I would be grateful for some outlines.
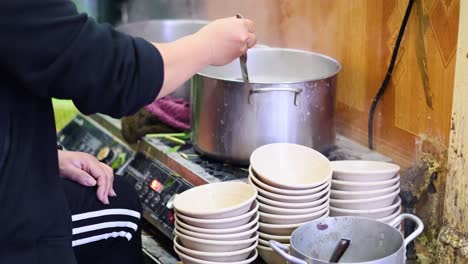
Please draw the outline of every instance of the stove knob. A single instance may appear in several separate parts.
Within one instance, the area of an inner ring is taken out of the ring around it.
[[[139,182],[135,185],[135,189],[138,191],[142,189],[142,184],[143,183]]]
[[[153,199],[154,204],[155,203],[158,203],[160,200],[160,195],[156,195]]]
[[[147,196],[147,199],[149,199],[153,198],[155,193],[153,192],[155,191],[150,191]]]
[[[171,210],[174,208],[173,201],[174,203],[174,200],[178,194],[173,194],[175,195],[172,195],[169,199],[166,204],[166,207]]]

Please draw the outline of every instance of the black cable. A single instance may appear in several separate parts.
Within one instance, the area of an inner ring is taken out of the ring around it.
[[[391,60],[386,76],[372,103],[369,114],[368,125],[368,147],[373,150],[373,125],[374,113],[379,100],[384,93],[386,89],[391,78],[397,57],[399,49],[405,30],[414,2],[414,0],[410,0],[408,4],[404,18],[396,41]]]

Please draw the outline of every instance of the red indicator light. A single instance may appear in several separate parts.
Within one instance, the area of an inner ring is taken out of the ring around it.
[[[175,219],[173,211],[169,211],[169,218],[170,222],[175,223]]]
[[[161,183],[155,179],[153,180],[152,180],[150,184],[150,188],[154,190],[155,191],[160,192],[160,191],[162,188],[163,187]]]

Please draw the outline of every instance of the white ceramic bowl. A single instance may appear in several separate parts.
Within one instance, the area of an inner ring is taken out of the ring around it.
[[[346,200],[330,199],[330,206],[332,207],[345,209],[366,210],[383,208],[392,205],[393,202],[398,195],[401,189],[398,189],[394,192],[386,195],[373,198],[363,199],[350,200]]]
[[[399,206],[397,210],[390,215],[385,217],[383,217],[379,219],[376,220],[389,224],[387,223],[389,223],[397,217],[397,216],[401,214],[401,209]]]
[[[257,190],[248,184],[240,182],[221,182],[219,183],[205,184],[188,190],[176,196],[174,203],[174,208],[179,212],[187,216],[205,219],[227,218],[241,215],[247,212],[250,208],[257,195]]]
[[[257,189],[258,193],[262,196],[276,201],[290,203],[303,203],[312,202],[317,200],[329,193],[330,190],[329,185],[325,188],[319,192],[314,194],[297,196],[292,196],[276,194],[262,189],[255,185],[249,177],[249,183]]]
[[[235,261],[231,262],[225,261],[215,261],[217,262],[203,260],[192,257],[185,254],[180,251],[174,245],[174,249],[177,254],[184,264],[217,264],[221,263],[244,264],[252,263],[258,257],[258,253],[257,249],[253,249],[253,253],[251,253],[248,259],[241,261]]]
[[[369,191],[382,189],[390,187],[396,184],[399,184],[400,179],[400,175],[397,174],[395,177],[389,180],[384,181],[372,182],[358,182],[346,181],[332,180],[332,189],[334,190],[349,191]]]
[[[364,191],[349,191],[331,190],[331,195],[329,196],[333,199],[353,200],[356,199],[364,199],[377,197],[389,194],[393,192],[398,189],[400,185],[398,181],[395,185],[382,189],[378,190]]]
[[[279,236],[290,236],[295,229],[310,221],[306,221],[302,223],[290,224],[274,224],[260,223],[259,231],[263,233],[272,234]],[[327,212],[322,216],[317,219],[320,219],[328,217],[329,213]]]
[[[319,211],[308,214],[302,215],[281,215],[271,214],[259,212],[260,216],[260,222],[262,223],[279,224],[283,225],[284,224],[293,224],[306,222],[314,220],[321,217],[326,213],[327,213],[329,209],[330,208],[326,207],[325,208]]]
[[[322,210],[324,208],[329,206],[329,202],[327,201],[326,201],[322,204],[318,205],[315,207],[308,208],[304,209],[288,209],[272,206],[262,203],[258,200],[259,206],[259,212],[270,213],[268,214],[287,215],[301,215],[308,214]]]
[[[249,238],[258,230],[259,224],[257,223],[252,229],[245,231],[237,233],[231,234],[226,234],[218,235],[201,233],[188,230],[181,227],[176,227],[176,230],[181,233],[192,237],[209,240],[231,241],[240,240],[244,240]]]
[[[290,242],[291,236],[281,236],[273,235],[261,232],[257,232],[259,233],[259,238],[263,238],[262,239],[267,241],[272,240],[274,240],[281,243],[286,244],[290,244]]]
[[[270,245],[269,246],[269,241],[267,240],[265,240],[261,238],[259,238],[258,243],[258,245],[263,246],[269,247]],[[280,243],[288,247],[290,247],[290,244]]]
[[[251,165],[249,168],[249,180],[250,180],[257,186],[262,189],[276,194],[294,196],[309,195],[317,193],[321,191],[325,188],[328,187],[328,181],[323,184],[313,188],[301,190],[299,190],[283,189],[274,187],[262,182],[258,177],[254,171],[253,171]]]
[[[258,195],[257,198],[259,202],[272,206],[287,209],[308,209],[319,206],[320,205],[328,201],[329,199],[329,194],[328,194],[313,202],[301,203],[293,203],[281,202],[270,199],[262,196],[263,195]]]
[[[301,190],[313,188],[321,185],[328,181],[332,174],[332,169],[329,160],[319,152],[307,147],[295,144],[285,143],[275,143],[262,146],[256,149],[252,154],[250,158],[250,163],[253,169],[258,176],[260,180],[267,184],[278,188],[287,189]]]
[[[332,161],[331,165],[333,169],[333,179],[344,181],[363,182],[372,182],[389,180],[395,176],[399,172],[400,168],[398,165],[392,163],[376,161],[354,160],[342,160],[338,161]]]
[[[251,246],[242,250],[225,252],[207,252],[192,250],[182,246],[180,242],[180,238],[176,236],[174,239],[174,244],[177,249],[181,252],[191,257],[202,260],[225,263],[223,262],[234,262],[246,260],[251,254],[255,249],[258,244],[258,241]]]
[[[234,234],[243,232],[253,228],[258,222],[259,218],[259,214],[255,214],[249,221],[247,224],[238,227],[221,229],[200,228],[198,227],[192,226],[183,222],[183,220],[179,219],[177,215],[175,215],[175,226],[177,227],[181,227],[187,230],[194,232],[202,233],[207,234],[221,235],[224,234]]]
[[[247,224],[252,217],[257,213],[259,206],[255,200],[254,203],[250,206],[252,206],[251,210],[246,213],[242,215],[227,218],[207,219],[200,219],[186,216],[177,211],[176,212],[177,217],[182,220],[186,224],[201,228],[220,229],[232,228],[241,226]]]
[[[258,245],[257,247],[258,253],[260,256],[265,262],[265,263],[272,264],[287,264],[287,261],[282,257],[271,249],[271,248],[266,246]]]
[[[181,233],[176,230],[174,232],[181,241],[181,245],[186,248],[198,251],[209,252],[228,252],[241,250],[249,247],[255,243],[258,239],[258,233],[254,234],[251,238],[243,240],[227,241],[222,241],[201,239],[188,236]]]
[[[392,214],[396,209],[400,207],[401,203],[401,199],[397,196],[392,205],[383,208],[368,210],[362,210],[344,209],[332,207],[330,207],[330,215],[333,216],[354,216],[370,218],[375,219],[386,217]]]
[[[265,246],[267,246],[268,248],[269,244],[268,241],[261,238],[259,238],[258,241],[258,245]]]

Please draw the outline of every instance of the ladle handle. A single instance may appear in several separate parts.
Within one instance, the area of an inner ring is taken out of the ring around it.
[[[291,255],[288,253],[286,252],[289,250],[288,247],[287,247],[280,243],[276,241],[272,240],[270,240],[269,243],[272,249],[281,256],[285,259],[290,263],[297,264],[306,264],[308,263],[304,261]]]
[[[349,246],[351,242],[351,240],[346,238],[342,238],[339,242],[332,255],[329,262],[332,263],[338,263],[342,257],[345,253]]]
[[[397,224],[401,224],[401,222],[407,219],[411,220],[416,223],[416,228],[411,234],[406,237],[404,241],[404,245],[405,247],[418,236],[423,232],[424,228],[424,224],[421,219],[414,215],[410,214],[402,214],[398,216],[388,224],[394,228]]]
[[[239,59],[240,61],[241,70],[242,76],[244,82],[249,82],[249,77],[247,67],[247,53],[245,53],[241,55]],[[242,15],[238,14],[236,14],[237,19],[244,19]]]

